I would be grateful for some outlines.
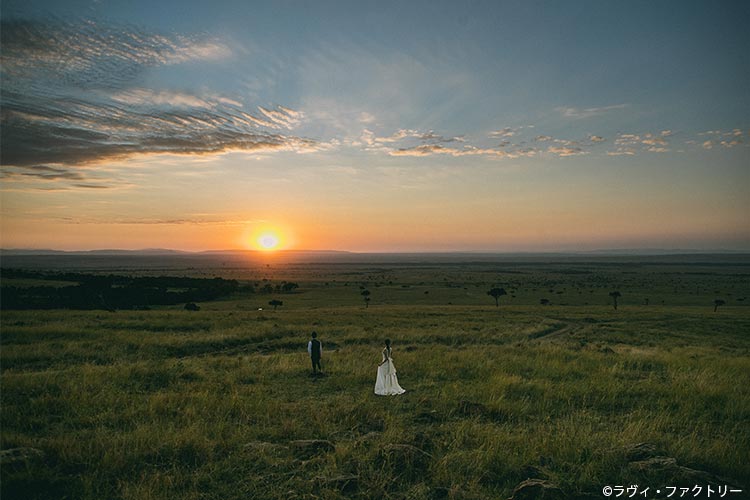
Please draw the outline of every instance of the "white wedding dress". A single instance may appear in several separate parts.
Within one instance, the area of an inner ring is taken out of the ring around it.
[[[382,352],[382,364],[378,366],[376,382],[374,391],[376,395],[398,395],[407,392],[399,385],[391,354],[391,349],[385,347]]]

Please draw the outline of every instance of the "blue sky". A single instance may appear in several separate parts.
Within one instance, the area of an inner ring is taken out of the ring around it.
[[[5,2],[3,6],[3,245],[77,248],[162,246],[191,249],[239,246],[256,224],[285,228],[291,247],[367,250],[578,250],[619,247],[664,247],[750,249],[749,208],[750,48],[750,7],[744,2],[269,2]]]

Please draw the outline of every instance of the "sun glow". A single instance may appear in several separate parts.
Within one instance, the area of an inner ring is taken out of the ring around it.
[[[266,250],[271,250],[276,249],[279,245],[279,238],[275,234],[269,233],[265,233],[259,237],[257,241],[261,249]]]
[[[271,252],[284,249],[288,246],[288,239],[280,231],[275,228],[258,228],[246,236],[246,241],[248,246],[253,249],[265,252]]]
[[[246,226],[242,232],[238,235],[238,241],[241,247],[270,254],[278,251],[287,250],[295,246],[294,232],[292,228],[282,223],[273,222],[275,223],[265,223],[253,224]]]

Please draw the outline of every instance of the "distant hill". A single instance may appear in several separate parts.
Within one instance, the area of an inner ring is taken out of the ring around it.
[[[165,271],[173,269],[243,268],[248,266],[291,263],[372,264],[406,265],[415,264],[534,263],[552,264],[557,263],[591,263],[656,262],[680,264],[691,263],[707,263],[713,265],[724,265],[731,263],[750,264],[750,252],[702,252],[687,250],[632,249],[620,250],[601,250],[586,252],[525,252],[503,253],[481,252],[437,252],[363,253],[329,250],[288,250],[269,252],[254,250],[221,250],[197,252],[190,252],[167,249],[151,249],[133,250],[107,249],[87,251],[66,251],[39,249],[0,249],[0,266],[7,269],[32,269],[89,270],[104,271],[134,269],[157,269]]]
[[[729,254],[733,255],[750,254],[748,250],[711,249],[707,250],[643,248],[601,249],[582,251],[560,251],[540,252],[536,251],[522,252],[460,251],[441,251],[431,252],[427,251],[407,252],[356,252],[340,250],[281,250],[270,252],[248,249],[230,249],[199,251],[188,251],[160,248],[135,249],[120,249],[72,250],[72,251],[49,249],[0,249],[0,254],[7,256],[42,255],[89,255],[135,256],[178,255],[190,256],[213,255],[267,255],[308,256],[389,256],[402,258],[415,257],[457,258],[538,257],[616,256],[657,256],[680,255],[718,255]]]
[[[145,249],[135,250],[113,249],[82,250],[80,251],[68,251],[48,249],[0,249],[0,253],[4,255],[182,255],[191,253],[177,250],[165,249]]]

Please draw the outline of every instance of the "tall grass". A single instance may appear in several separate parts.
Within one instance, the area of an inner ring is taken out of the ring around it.
[[[138,312],[4,312],[2,322],[2,448],[31,447],[44,451],[44,460],[2,470],[2,498],[167,499],[306,498],[505,498],[533,467],[573,495],[596,492],[603,484],[631,484],[635,480],[622,451],[627,445],[648,440],[685,465],[743,481],[750,477],[750,315],[742,308],[728,308],[717,316],[704,307],[654,308],[631,306],[615,313],[610,307],[466,306],[399,305],[283,308],[276,313],[238,308],[243,302],[227,301],[196,313],[170,309]],[[382,339],[393,339],[395,363],[406,395],[390,399],[372,394]],[[313,328],[323,341],[325,377],[311,378],[305,344]],[[302,439],[326,439],[336,450],[303,456],[288,443]]]

